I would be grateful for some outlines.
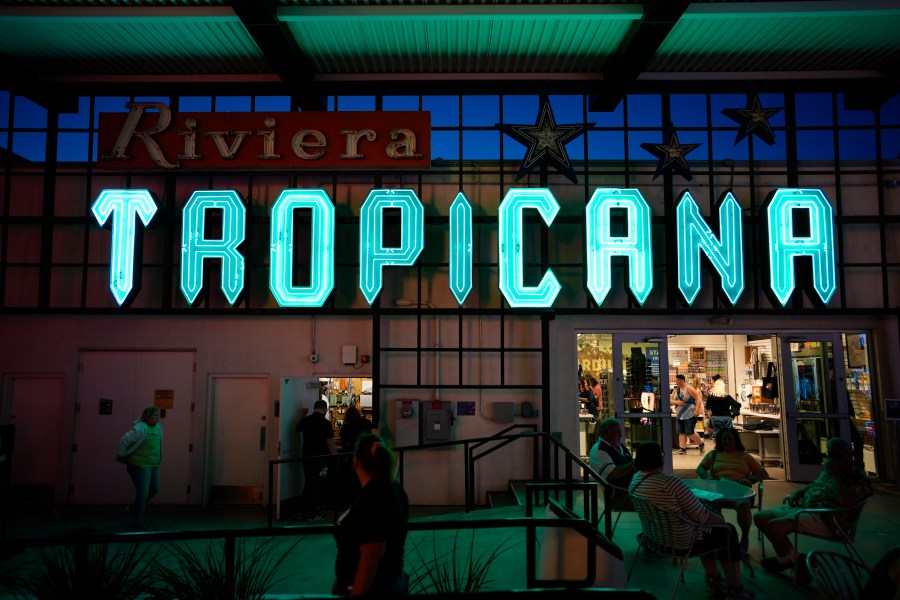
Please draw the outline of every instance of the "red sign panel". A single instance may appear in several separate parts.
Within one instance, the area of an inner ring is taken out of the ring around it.
[[[102,113],[99,122],[99,167],[110,169],[144,169],[268,168],[317,169],[426,168],[430,166],[430,113],[413,111],[343,112],[174,113],[164,104],[155,102],[127,103],[130,113]]]

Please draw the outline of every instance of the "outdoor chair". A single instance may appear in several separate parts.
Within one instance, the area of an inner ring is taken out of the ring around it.
[[[641,522],[642,534],[628,573],[629,581],[637,558],[643,548],[661,555],[670,556],[673,560],[681,562],[681,567],[670,597],[674,600],[678,586],[684,579],[684,570],[688,558],[699,557],[720,552],[718,548],[707,550],[703,552],[695,552],[694,547],[696,535],[691,536],[691,541],[687,547],[678,545],[675,534],[676,527],[684,523],[688,524],[695,535],[698,530],[719,527],[727,529],[728,525],[713,525],[696,523],[677,513],[660,508],[648,500],[632,493],[630,498]]]
[[[628,489],[624,487],[613,485],[604,477],[600,477],[599,480],[604,504],[603,509],[598,518],[598,522],[594,524],[599,528],[599,523],[603,521],[605,529],[604,532],[607,537],[612,539],[616,527],[623,512],[633,512],[634,510],[631,504]],[[612,517],[613,510],[617,513],[614,521]]]
[[[801,552],[799,546],[799,536],[803,535],[843,544],[849,555],[861,563],[866,564],[855,544],[855,539],[861,514],[871,496],[848,507],[838,508],[815,508],[803,509],[794,514],[793,544],[797,554]],[[799,532],[799,520],[811,517],[817,517],[823,520],[829,526],[830,534],[826,536],[805,532]],[[799,588],[798,581],[799,571],[795,565],[793,569],[794,586]],[[761,531],[760,536],[763,556],[765,556],[765,545]],[[783,502],[788,501],[786,496]]]
[[[814,582],[824,591],[827,597],[832,600],[859,600],[870,573],[866,565],[845,555],[827,550],[815,550],[807,554],[806,562]]]

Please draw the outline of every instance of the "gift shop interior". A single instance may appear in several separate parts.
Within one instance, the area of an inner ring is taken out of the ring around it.
[[[704,454],[716,448],[707,401],[711,394],[731,396],[735,401],[731,425],[738,431],[741,443],[766,469],[772,479],[792,479],[811,467],[821,465],[824,444],[830,436],[841,435],[853,440],[858,458],[870,475],[878,475],[875,456],[876,434],[872,414],[870,351],[867,334],[833,332],[790,335],[762,333],[651,334],[647,335],[584,332],[578,334],[578,405],[581,455],[586,461],[595,438],[594,425],[605,418],[614,417],[624,424],[623,443],[630,448],[645,440],[656,440],[669,449],[672,470],[691,477]],[[684,375],[688,393],[694,388],[703,402],[686,453],[680,454],[674,400],[677,375]]]

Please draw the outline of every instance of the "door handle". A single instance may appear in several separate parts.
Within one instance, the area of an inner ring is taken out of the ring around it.
[[[260,430],[260,451],[265,451],[266,447],[266,427],[261,425]]]

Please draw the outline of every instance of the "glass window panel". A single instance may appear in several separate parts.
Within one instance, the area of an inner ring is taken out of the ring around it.
[[[771,146],[759,139],[754,137],[753,144],[753,156],[755,160],[786,160],[787,153],[785,139],[785,132],[782,130],[775,130],[775,143]]]
[[[169,96],[135,96],[134,102],[154,102],[169,105],[171,100]]]
[[[537,117],[539,108],[539,97],[535,95],[510,95],[503,97],[503,122],[506,124],[533,124]]]
[[[16,95],[14,107],[14,127],[25,128],[47,128],[47,110],[39,105],[24,97]]]
[[[286,112],[290,111],[290,96],[257,96],[254,100],[254,110],[258,112],[268,111],[275,112]]]
[[[713,94],[710,99],[711,105],[711,112],[712,126],[736,127],[736,122],[721,112],[725,108],[737,109],[741,109],[745,108],[747,100],[745,94]]]
[[[797,151],[799,160],[830,160],[834,159],[834,142],[833,131],[829,130],[823,131],[811,131],[797,130]]]
[[[503,153],[503,160],[523,160],[527,152],[526,146],[506,135],[502,135]]]
[[[5,128],[9,125],[9,108],[10,104],[9,102],[10,94],[7,92],[0,92],[0,127]]]
[[[60,132],[58,136],[57,161],[64,162],[70,161],[75,162],[84,162],[88,160],[88,150],[89,134],[86,132]]]
[[[875,130],[871,129],[863,130],[839,130],[839,146],[840,156],[842,160],[871,160],[875,158]]]
[[[12,151],[26,159],[35,162],[44,162],[46,155],[46,133],[40,132],[13,132],[13,138]]]
[[[628,118],[628,125],[640,127],[658,127],[662,125],[662,111],[661,96],[657,94],[637,94],[627,96]]]
[[[375,111],[375,96],[339,96],[337,100],[337,106],[339,111]]]
[[[712,137],[713,141],[713,154],[714,160],[722,160],[726,159],[739,160],[749,160],[749,145],[745,143],[736,145],[734,143],[737,134],[737,130],[726,130],[724,131],[713,131]]]
[[[604,112],[600,111],[596,112],[592,111],[588,111],[588,122],[594,122],[596,127],[622,127],[624,124],[624,102],[620,102],[613,111]]]
[[[433,160],[441,159],[448,160],[459,160],[460,156],[459,149],[459,131],[432,131],[432,154]]]
[[[217,96],[215,99],[215,112],[250,112],[250,96]]]
[[[549,97],[552,109],[557,123],[564,123],[568,124],[575,123],[581,123],[584,121],[583,116],[584,111],[583,108],[584,101],[583,96],[567,95],[555,95]]]
[[[458,126],[460,122],[459,115],[459,98],[456,96],[423,96],[423,109],[431,112],[433,126]]]
[[[894,96],[883,105],[880,110],[881,121],[882,125],[900,125],[900,93]],[[0,107],[2,107],[2,99],[0,99]]]
[[[896,129],[888,129],[882,131],[882,146],[881,150],[883,159],[895,159],[900,158],[900,130]]]
[[[842,334],[846,375],[845,380],[848,393],[850,419],[853,426],[850,433],[856,460],[862,462],[867,473],[871,475],[877,475],[877,467],[875,457],[876,436],[872,402],[872,387],[868,353],[869,341],[866,333]]]
[[[90,102],[90,97],[80,97],[78,104],[78,111],[74,113],[60,113],[58,119],[58,125],[60,129],[89,128]]]
[[[670,99],[672,121],[676,127],[705,127],[707,124],[706,95],[700,94],[673,94]]]
[[[624,131],[588,131],[589,153],[588,158],[591,160],[624,160],[625,154],[625,136]]]
[[[660,130],[650,131],[628,131],[628,150],[629,158],[638,160],[657,161],[658,159],[641,147],[641,143],[646,143],[659,144],[663,143],[663,132]]]
[[[784,127],[785,125],[784,96],[781,94],[759,94],[760,105],[765,109],[781,109],[769,118],[769,124],[773,127]]]
[[[463,126],[492,126],[500,121],[499,114],[499,96],[476,96],[468,95],[463,97]]]
[[[387,111],[419,111],[419,96],[384,96],[382,102],[383,109]]]
[[[845,108],[845,95],[839,92],[837,101],[838,111],[838,125],[874,125],[874,112],[871,110],[850,110]]]
[[[500,131],[463,131],[463,157],[465,160],[480,159],[490,159],[495,160],[499,159],[499,155]]]
[[[798,93],[795,95],[796,109],[796,122],[798,126],[814,126],[833,125],[833,116],[832,95],[824,93]]]
[[[94,127],[99,123],[99,117],[100,113],[129,112],[125,105],[130,101],[129,97],[96,97],[94,103]]]
[[[4,148],[8,148],[8,134],[5,132],[0,132],[0,147]]]
[[[583,160],[585,155],[583,134],[575,138],[565,145],[565,150],[570,160]]]
[[[212,112],[212,98],[208,96],[199,97],[197,96],[183,96],[179,98],[179,112]]]
[[[94,132],[92,135],[93,141],[91,153],[91,160],[95,162],[98,160],[98,156],[99,134]]]

